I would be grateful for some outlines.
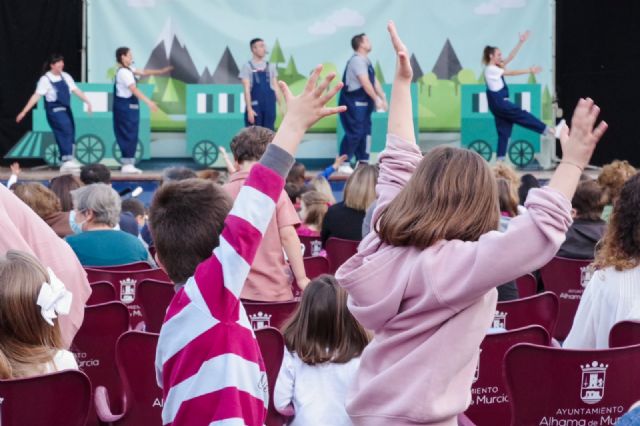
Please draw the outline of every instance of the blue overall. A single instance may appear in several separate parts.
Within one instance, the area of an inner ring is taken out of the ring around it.
[[[60,157],[61,161],[70,161],[73,157],[73,147],[75,139],[75,126],[70,104],[70,89],[63,77],[60,81],[54,83],[47,77],[56,93],[56,100],[51,102],[45,100],[45,107],[47,120],[52,130],[60,152]]]
[[[139,102],[136,96],[132,94],[129,98],[124,98],[117,95],[116,85],[114,82],[113,111],[113,124],[116,141],[121,151],[123,164],[133,164],[138,141],[139,123],[140,119],[139,108]],[[117,72],[120,72],[123,68],[119,68]]]
[[[543,134],[547,126],[541,121],[530,113],[513,104],[509,99],[509,91],[506,82],[502,76],[503,88],[497,91],[492,91],[487,87],[486,91],[489,109],[494,114],[498,137],[497,158],[504,158],[506,154],[508,142],[511,136],[514,124],[518,124],[523,127],[537,132]]]
[[[367,144],[367,136],[371,134],[371,115],[375,107],[375,102],[369,96],[362,87],[352,91],[348,91],[346,84],[346,78],[349,64],[355,55],[348,61],[342,79],[344,86],[340,94],[338,104],[347,106],[347,111],[340,114],[341,123],[345,133],[341,142],[340,149],[340,155],[347,155],[349,162],[354,155],[357,161],[368,161],[369,157],[369,150]],[[373,66],[369,62],[368,71],[368,76],[372,85],[375,85],[375,72]]]
[[[259,70],[249,61],[252,72],[251,99],[251,105],[253,110],[256,114],[253,124],[249,123],[247,110],[245,113],[245,126],[251,126],[253,125],[260,126],[274,130],[276,114],[276,99],[275,92],[271,86],[271,75],[268,62],[263,70]]]

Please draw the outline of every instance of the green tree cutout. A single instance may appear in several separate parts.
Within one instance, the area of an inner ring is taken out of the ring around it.
[[[170,78],[166,87],[161,101],[164,103],[179,102],[179,95],[175,86],[174,81],[172,78]]]
[[[549,122],[553,120],[553,112],[552,97],[550,92],[548,86],[545,85],[542,96],[542,117],[544,121],[549,121]]]
[[[285,58],[278,39],[276,39],[274,46],[273,46],[269,60],[270,64],[271,63],[277,64],[276,65],[285,63],[286,59]]]
[[[537,84],[537,80],[534,73],[529,73],[529,75],[527,83],[530,84]]]
[[[385,84],[385,80],[383,72],[380,64],[377,60],[374,69],[375,75],[380,84]]]
[[[306,78],[300,74],[295,63],[293,56],[290,56],[289,61],[285,69],[280,73],[280,79],[284,81],[289,85],[290,85],[300,80]]]

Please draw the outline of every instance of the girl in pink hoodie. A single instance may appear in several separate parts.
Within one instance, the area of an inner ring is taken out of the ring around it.
[[[457,425],[457,415],[465,411],[471,400],[470,391],[480,343],[491,323],[496,305],[496,286],[539,268],[551,259],[558,249],[571,222],[570,202],[580,176],[607,125],[603,122],[593,129],[600,109],[589,99],[580,99],[574,113],[571,133],[566,127],[560,137],[564,155],[547,187],[531,190],[526,203],[527,213],[514,218],[506,232],[498,233],[499,212],[496,182],[487,163],[477,154],[468,150],[444,147],[435,149],[423,158],[415,142],[410,91],[412,72],[407,51],[391,21],[388,27],[397,56],[396,73],[392,91],[386,148],[379,158],[380,170],[377,186],[378,204],[373,216],[374,230],[361,243],[357,254],[345,263],[336,274],[339,284],[349,292],[349,309],[361,324],[376,334],[362,354],[360,368],[347,400],[347,411],[355,425]]]

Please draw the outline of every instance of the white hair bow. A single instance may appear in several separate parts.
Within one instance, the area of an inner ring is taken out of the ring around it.
[[[41,288],[36,302],[41,308],[41,314],[45,321],[52,326],[54,325],[52,320],[59,315],[67,315],[70,311],[73,294],[67,290],[63,282],[59,280],[51,269],[47,268],[50,282],[44,282]]]

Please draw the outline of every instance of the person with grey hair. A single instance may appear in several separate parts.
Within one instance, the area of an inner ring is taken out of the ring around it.
[[[77,256],[83,266],[100,266],[119,265],[149,260],[149,253],[138,239],[130,234],[115,228],[118,224],[120,218],[121,206],[120,196],[111,186],[103,183],[95,183],[77,189],[71,192],[74,211],[69,225],[75,234],[65,238]]]

